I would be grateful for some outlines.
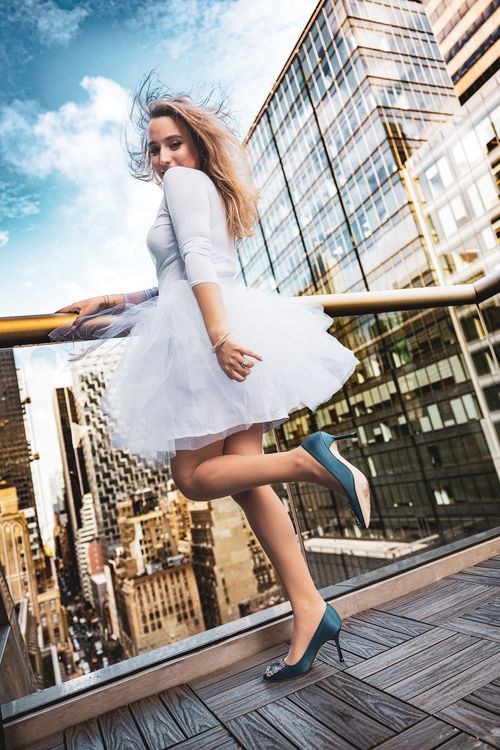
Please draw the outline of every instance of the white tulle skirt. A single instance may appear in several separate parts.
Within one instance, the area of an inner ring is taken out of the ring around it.
[[[263,362],[247,356],[255,365],[244,382],[231,380],[221,368],[211,346],[197,301],[187,281],[181,278],[161,288],[159,296],[137,305],[122,305],[82,320],[86,335],[96,340],[71,359],[79,359],[107,339],[128,333],[118,364],[106,386],[101,405],[109,420],[112,446],[167,466],[178,450],[193,450],[259,423],[264,433],[284,423],[292,412],[304,407],[314,410],[338,391],[353,372],[358,362],[354,354],[327,332],[333,322],[320,304],[311,304],[272,292],[247,287],[239,281],[221,279],[220,286],[232,339],[262,355]],[[75,332],[61,327],[50,333],[53,341],[75,340]]]

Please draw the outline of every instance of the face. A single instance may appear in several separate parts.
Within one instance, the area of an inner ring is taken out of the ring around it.
[[[148,150],[152,167],[161,180],[167,169],[177,166],[182,166],[200,169],[200,155],[195,143],[185,123],[174,121],[170,116],[161,116],[151,119],[148,128]]]

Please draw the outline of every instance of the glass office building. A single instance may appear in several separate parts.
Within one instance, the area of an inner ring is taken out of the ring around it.
[[[407,162],[409,182],[414,186],[414,205],[441,284],[469,283],[495,270],[500,264],[498,241],[500,234],[500,221],[498,195],[498,182],[500,163],[500,73],[497,73],[423,146]],[[485,417],[485,434],[492,454],[500,460],[500,374],[498,364],[500,357],[500,306],[491,300],[479,309],[469,306],[452,313],[457,331],[463,338],[463,348]]]
[[[246,137],[255,181],[261,193],[257,232],[238,247],[242,276],[247,284],[270,288],[289,295],[389,289],[440,284],[440,277],[418,221],[404,167],[409,157],[448,121],[460,106],[422,4],[408,0],[389,2],[328,1],[320,3]],[[498,474],[482,426],[483,414],[457,329],[448,309],[338,318],[330,331],[356,353],[362,364],[342,391],[312,414],[307,410],[296,414],[281,430],[290,448],[312,429],[340,430],[357,428],[359,441],[344,452],[371,477],[374,503],[370,533],[373,539],[428,540],[429,545],[469,534],[500,521]],[[313,536],[354,537],[359,535],[343,502],[316,486],[296,488],[303,530]]]

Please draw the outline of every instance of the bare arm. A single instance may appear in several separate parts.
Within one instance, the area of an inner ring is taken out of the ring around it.
[[[168,207],[179,247],[180,254],[185,263],[186,275],[200,309],[208,336],[212,346],[230,330],[215,266],[213,259],[210,220],[210,204],[205,175],[201,171],[189,168],[176,167],[167,171],[163,179],[163,186]],[[254,365],[250,360],[246,360],[247,366],[240,365],[246,355],[262,360],[260,355],[238,344],[231,335],[217,348],[216,355],[222,369],[229,378],[244,381]]]

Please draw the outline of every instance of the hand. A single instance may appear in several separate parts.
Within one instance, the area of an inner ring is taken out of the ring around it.
[[[78,325],[81,318],[94,314],[104,308],[104,298],[102,295],[85,299],[66,306],[55,311],[55,313],[78,313],[77,319],[76,317],[72,323],[71,327]]]
[[[229,336],[217,349],[216,354],[219,364],[227,376],[231,379],[241,382],[245,381],[255,364],[248,360],[247,355],[262,361],[263,357],[250,349],[242,347]],[[240,365],[243,359],[247,361],[247,366]]]

